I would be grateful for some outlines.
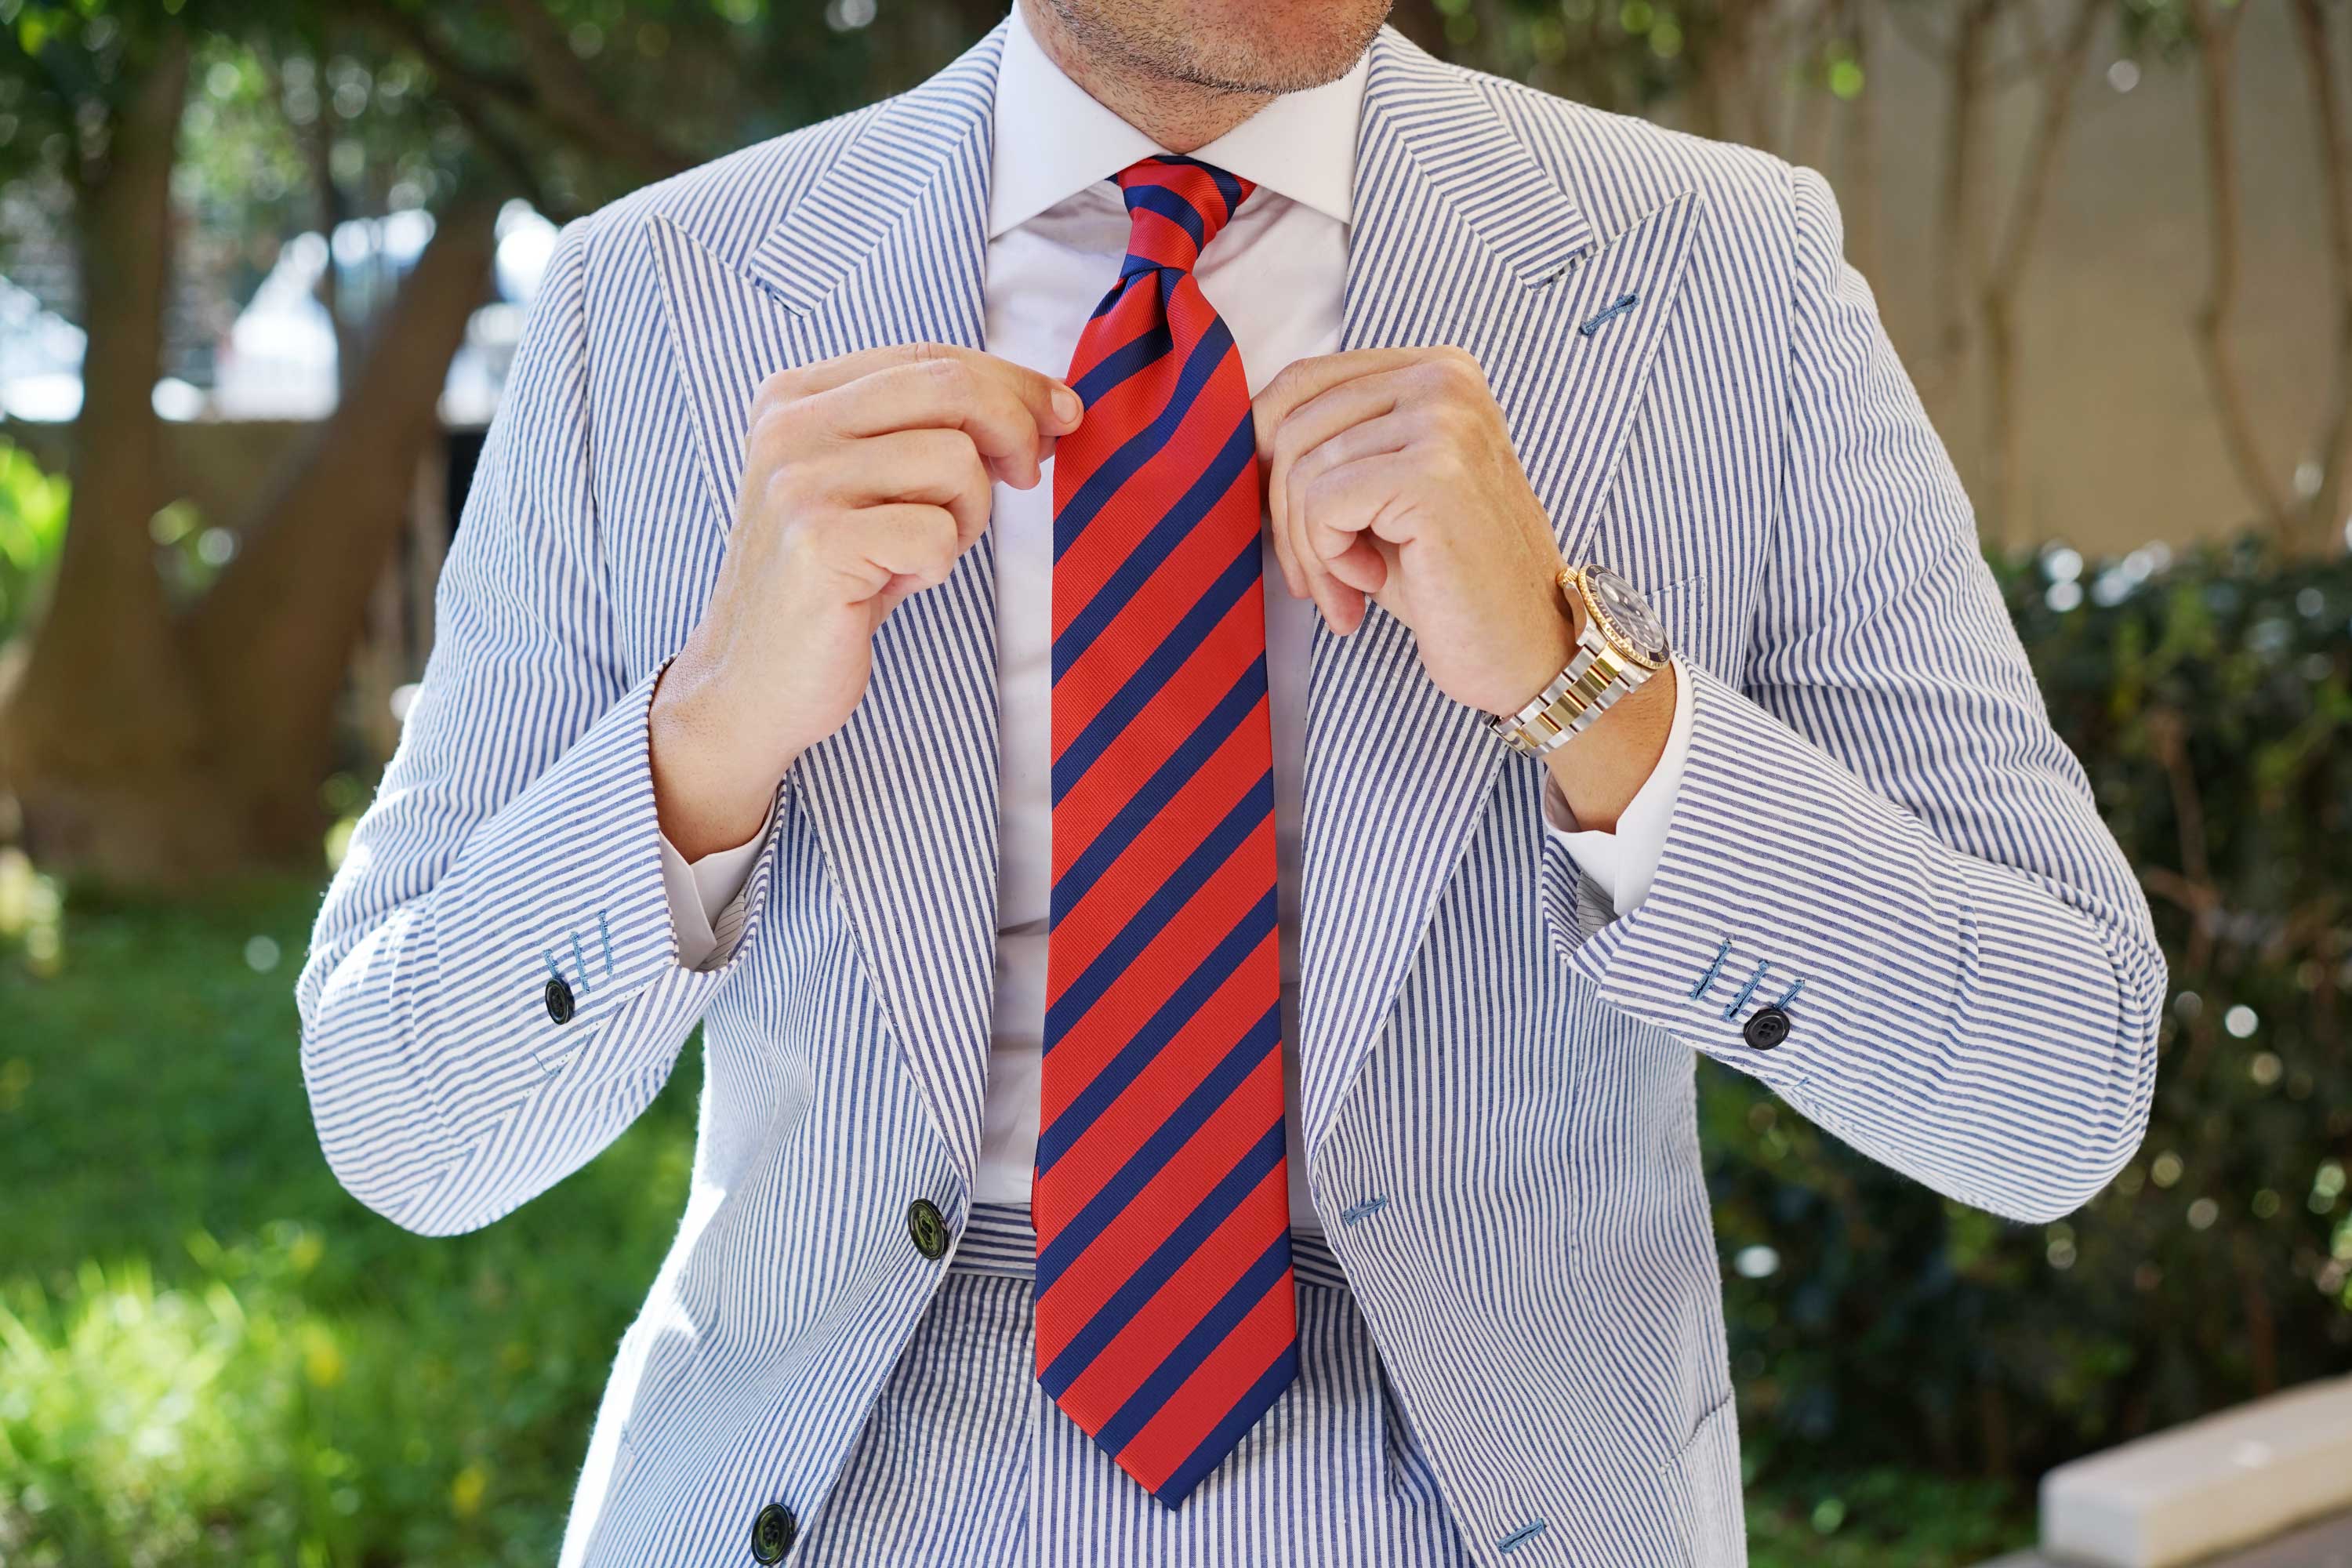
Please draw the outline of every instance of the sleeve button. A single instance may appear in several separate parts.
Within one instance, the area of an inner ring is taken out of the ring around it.
[[[544,994],[545,1007],[550,1018],[559,1026],[567,1023],[574,1014],[575,1008],[573,994],[567,983],[560,977],[551,977],[546,984]]]
[[[1790,1029],[1790,1019],[1782,1009],[1774,1005],[1768,1005],[1759,1009],[1748,1019],[1743,1027],[1743,1036],[1748,1046],[1760,1051],[1768,1051],[1781,1044],[1787,1038]]]

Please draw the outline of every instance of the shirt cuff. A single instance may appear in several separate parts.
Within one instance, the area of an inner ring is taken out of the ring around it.
[[[678,964],[689,970],[707,970],[724,961],[740,937],[742,921],[733,918],[773,821],[775,809],[773,799],[755,833],[743,845],[714,851],[689,864],[664,835],[659,840],[663,880],[677,941]]]
[[[1677,684],[1674,712],[1665,746],[1653,772],[1621,815],[1615,831],[1579,829],[1570,809],[1547,769],[1542,798],[1545,827],[1565,846],[1580,869],[1606,894],[1618,915],[1630,914],[1645,898],[1662,857],[1688,752],[1691,726],[1691,681],[1678,658],[1673,661]]]

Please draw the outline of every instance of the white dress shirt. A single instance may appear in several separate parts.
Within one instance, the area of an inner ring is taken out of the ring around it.
[[[1066,375],[1082,327],[1119,273],[1130,225],[1111,174],[1163,149],[1089,96],[1046,57],[1013,7],[995,101],[985,290],[987,351],[1058,378]],[[998,484],[993,498],[1002,749],[998,955],[987,1100],[975,1202],[1028,1204],[1037,1133],[1050,892],[1051,463],[1043,481],[1025,492]],[[1234,338],[1253,395],[1289,363],[1339,348],[1358,128],[1367,67],[1361,59],[1347,76],[1322,88],[1286,96],[1192,154],[1258,186],[1202,256],[1195,277]],[[1299,1121],[1297,1016],[1301,805],[1307,675],[1316,609],[1286,592],[1270,540],[1265,552],[1267,662],[1276,816],[1288,1163],[1293,1225],[1320,1228],[1307,1193]],[[1689,737],[1688,681],[1681,681],[1666,752],[1612,833],[1572,830],[1563,802],[1547,786],[1546,821],[1622,915],[1642,901],[1659,859]],[[665,840],[662,859],[682,964],[696,969],[725,957],[716,935],[767,838],[765,826],[745,845],[688,864]]]

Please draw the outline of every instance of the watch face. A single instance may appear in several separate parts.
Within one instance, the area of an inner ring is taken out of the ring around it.
[[[1641,662],[1653,667],[1664,663],[1669,648],[1664,629],[1644,599],[1623,577],[1603,566],[1589,565],[1584,568],[1584,580],[1590,597],[1609,624],[1605,628]]]

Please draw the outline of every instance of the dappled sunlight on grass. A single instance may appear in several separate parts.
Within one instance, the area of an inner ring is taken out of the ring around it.
[[[414,1237],[371,1215],[340,1191],[321,1160],[307,1117],[290,989],[317,894],[310,887],[262,886],[205,908],[67,898],[61,965],[37,975],[21,948],[0,942],[0,1011],[11,1023],[0,1067],[0,1193],[41,1194],[0,1206],[0,1559],[14,1568],[102,1568],[108,1564],[444,1563],[541,1564],[551,1560],[610,1357],[675,1228],[687,1189],[699,1052],[690,1048],[669,1089],[635,1128],[591,1168],[487,1232],[450,1239]]]

